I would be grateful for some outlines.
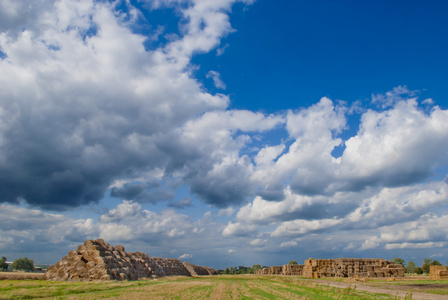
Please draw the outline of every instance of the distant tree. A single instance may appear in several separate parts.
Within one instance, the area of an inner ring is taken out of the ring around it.
[[[409,261],[407,264],[406,269],[406,273],[411,273],[409,274],[415,273],[415,271],[416,267],[414,262],[413,261]]]
[[[11,263],[11,267],[13,270],[32,271],[34,270],[34,264],[33,260],[31,260],[25,257],[26,258],[22,258],[14,260],[12,264]]]
[[[432,263],[431,261],[429,265],[432,266],[438,265],[442,265],[439,261],[435,260],[432,261]]]
[[[262,268],[261,265],[257,264],[253,265],[252,268],[253,272],[256,272],[254,271],[258,270]]]
[[[229,268],[228,267],[224,270],[223,274],[229,274]]]
[[[253,274],[254,272],[251,267],[247,267],[246,270],[246,274]]]
[[[3,256],[0,260],[0,271],[4,271],[8,269],[8,264],[7,266],[6,259],[7,261],[6,257]]]
[[[229,274],[235,274],[235,268],[233,267],[231,267],[229,271]]]
[[[425,274],[429,274],[430,272],[430,266],[441,265],[441,263],[440,262],[436,260],[432,260],[428,258],[427,257],[424,261],[423,266],[422,264],[422,269]]]
[[[288,262],[288,265],[297,265],[297,261],[296,260],[292,260]]]
[[[393,260],[394,264],[399,264],[403,266],[405,266],[405,261],[403,259],[399,258],[396,258]]]
[[[416,267],[414,271],[417,275],[420,275],[424,273],[422,268],[420,267]]]

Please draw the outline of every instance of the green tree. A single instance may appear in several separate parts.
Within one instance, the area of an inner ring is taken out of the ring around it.
[[[11,267],[13,270],[32,271],[34,270],[34,264],[33,260],[31,260],[25,257],[26,258],[22,258],[14,260],[12,264],[11,263]]]
[[[6,259],[7,261],[6,257],[3,256],[0,260],[0,271],[4,271],[8,269],[8,264],[7,266]]]
[[[415,271],[416,267],[414,262],[413,261],[409,261],[407,264],[406,269],[406,273],[411,273],[409,274],[415,273]]]
[[[261,265],[257,264],[253,265],[252,268],[253,272],[256,272],[254,271],[258,270],[262,268]]]
[[[430,272],[430,266],[435,265],[441,265],[441,263],[436,260],[434,260],[434,261],[428,258],[425,258],[423,262],[422,269],[425,274],[429,274]]]
[[[419,275],[423,274],[423,271],[421,267],[417,267],[415,268],[415,272],[418,276]]]
[[[442,265],[439,261],[435,260],[432,261],[432,263],[431,261],[429,265],[432,266],[438,265]]]
[[[288,265],[297,265],[297,261],[296,260],[292,260],[288,262]]]
[[[231,267],[229,273],[229,274],[233,274],[231,275],[235,274],[235,268],[233,267]]]
[[[229,274],[229,268],[228,267],[224,270],[223,274]]]
[[[403,259],[399,258],[396,258],[393,260],[394,264],[399,264],[403,266],[405,266],[405,261]]]

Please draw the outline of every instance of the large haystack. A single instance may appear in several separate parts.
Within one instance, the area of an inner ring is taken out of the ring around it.
[[[430,266],[430,279],[437,280],[448,279],[448,271],[446,266],[438,265],[434,265],[436,266]]]
[[[133,252],[127,253],[122,245],[113,247],[102,239],[86,241],[75,250],[70,251],[62,260],[47,269],[45,276],[47,280],[135,280],[143,278],[181,275],[186,276],[197,276],[197,273],[191,274],[181,261],[176,259],[150,258],[147,254],[139,252]],[[203,275],[211,275],[213,272],[209,272]],[[215,269],[213,274],[218,274]]]
[[[354,276],[365,277],[403,277],[405,272],[403,265],[393,263],[384,259],[370,259],[348,258],[326,259],[315,259],[311,258],[305,261],[305,265],[303,271],[303,276],[311,278],[332,277],[350,277]]]
[[[219,273],[218,271],[212,268],[206,266],[204,267],[192,264],[188,262],[184,262],[183,264],[192,276],[211,275],[218,275]]]

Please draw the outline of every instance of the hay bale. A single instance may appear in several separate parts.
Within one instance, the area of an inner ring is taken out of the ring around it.
[[[124,246],[120,245],[118,245],[114,247],[115,249],[116,250],[120,252],[125,252],[125,250]]]
[[[114,247],[103,240],[99,239],[97,240],[87,240],[83,244],[78,246],[76,250],[72,250],[58,262],[55,265],[48,268],[44,278],[51,280],[136,280],[140,278],[149,278],[178,275],[191,276],[191,272],[186,267],[180,260],[176,259],[151,258],[146,254],[140,252],[130,253],[126,253],[124,247],[120,245]],[[214,275],[219,273],[215,269],[211,268],[192,265],[191,268],[201,275]]]
[[[443,266],[438,265],[434,266],[430,266],[430,279],[435,279],[433,280],[440,279],[448,279],[448,271],[446,266]]]

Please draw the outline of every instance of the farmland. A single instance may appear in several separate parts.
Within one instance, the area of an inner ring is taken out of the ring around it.
[[[309,280],[292,276],[223,275],[223,276],[187,277],[180,276],[168,277],[152,280],[130,281],[89,282],[28,280],[0,280],[0,299],[89,299],[108,298],[131,299],[160,299],[397,299],[397,296],[409,299],[442,299],[448,294],[447,281],[431,281],[432,290],[425,291],[426,298],[418,297],[419,292],[422,292],[421,286],[427,284],[423,281],[419,280],[389,282],[385,281],[374,281],[366,283],[349,283],[333,280]],[[362,290],[362,285],[370,288],[369,292]],[[427,292],[437,293],[440,295],[432,294],[426,294]],[[414,294],[412,298],[410,290]]]

